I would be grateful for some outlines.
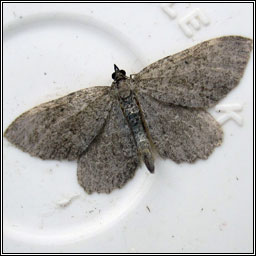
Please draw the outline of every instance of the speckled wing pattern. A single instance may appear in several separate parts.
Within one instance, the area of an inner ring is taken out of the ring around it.
[[[238,36],[226,36],[206,41],[188,49],[171,56],[162,59],[148,66],[136,75],[134,75],[134,80],[136,84],[136,90],[151,96],[159,101],[183,106],[199,108],[206,108],[211,107],[228,94],[228,92],[238,84],[244,72],[252,47],[252,40],[250,39]]]
[[[113,102],[112,109],[103,131],[90,146],[83,156],[82,155],[78,162],[78,182],[85,190],[88,193],[96,192],[101,193],[110,193],[113,189],[122,187],[127,181],[133,177],[136,169],[138,167],[139,161],[137,150],[133,136],[130,130],[117,100]]]
[[[19,116],[7,129],[4,135],[8,140],[22,150],[43,159],[55,159],[59,160],[64,159],[73,160],[78,159],[101,130],[103,126],[111,108],[112,102],[111,98],[109,94],[110,87],[93,87],[77,91],[61,98],[45,103],[33,108]]]
[[[252,46],[252,40],[237,36],[228,36],[207,41],[181,52],[158,61],[148,66],[130,80],[126,76],[123,80],[128,81],[129,88],[120,88],[121,92],[127,90],[128,94],[135,95],[136,103],[139,111],[135,112],[133,108],[128,103],[122,106],[128,108],[130,117],[138,114],[143,122],[142,131],[146,133],[140,138],[150,139],[160,156],[164,158],[169,158],[178,163],[183,162],[193,162],[197,159],[206,159],[216,147],[221,144],[223,134],[220,126],[205,109],[214,105],[239,83],[247,63]],[[139,164],[141,155],[138,150],[138,144],[135,140],[134,128],[121,108],[118,87],[116,81],[109,87],[96,87],[88,88],[75,92],[63,97],[37,106],[19,116],[7,129],[4,135],[12,143],[22,150],[43,159],[60,159],[78,160],[78,182],[87,192],[110,193],[113,189],[123,187],[126,182],[133,177]],[[149,148],[142,148],[145,152]]]
[[[148,130],[152,141],[157,151],[162,158],[167,158],[171,159],[177,163],[186,162],[192,163],[197,159],[207,159],[214,149],[215,147],[220,145],[222,141],[222,136],[223,134],[220,126],[209,113],[202,109],[189,108],[175,105],[169,105],[162,103],[157,100],[146,95],[138,94],[137,95],[145,121]]]

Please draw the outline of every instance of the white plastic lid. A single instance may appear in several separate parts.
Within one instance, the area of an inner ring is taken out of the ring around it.
[[[109,195],[99,194],[87,195],[77,182],[76,171],[76,162],[45,161],[32,157],[16,148],[4,139],[3,171],[4,253],[83,252],[127,252],[218,253],[252,252],[253,248],[253,136],[253,59],[251,58],[239,86],[235,89],[215,108],[210,110],[213,116],[222,123],[225,135],[223,144],[206,161],[200,160],[193,164],[176,164],[170,160],[157,159],[155,165],[155,175],[150,174],[143,165],[138,169],[134,178],[121,190],[116,190]],[[4,130],[17,117],[25,111],[39,104],[85,87],[100,85],[111,85],[114,62],[129,74],[137,73],[145,66],[157,60],[185,49],[205,40],[226,35],[238,35],[253,38],[253,3],[215,3],[203,4],[195,3],[157,4],[99,3],[95,4],[51,3],[4,3],[3,76],[3,100],[4,113],[3,126]]]

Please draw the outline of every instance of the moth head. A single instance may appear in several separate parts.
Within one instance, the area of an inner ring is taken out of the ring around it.
[[[124,70],[120,70],[114,63],[114,69],[115,71],[112,75],[112,79],[117,82],[121,80],[126,79],[126,72]]]

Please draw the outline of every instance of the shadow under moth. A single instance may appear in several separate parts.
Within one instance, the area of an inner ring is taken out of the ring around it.
[[[168,158],[177,163],[186,162],[192,163],[197,159],[207,159],[217,145],[221,145],[223,134],[221,127],[206,109],[215,105],[233,89],[239,83],[247,64],[252,46],[252,39],[237,36],[226,36],[203,42],[193,47],[173,55],[164,58],[148,66],[138,73],[129,77],[115,65],[112,85],[87,88],[77,91],[55,100],[37,106],[19,116],[5,131],[4,136],[17,147],[33,156],[39,157],[43,159],[59,159],[78,160],[77,175],[79,184],[88,192],[109,193],[114,189],[123,187],[127,181],[133,177],[139,164],[142,160],[150,172],[154,173],[154,157],[152,153],[153,149],[163,158]]]

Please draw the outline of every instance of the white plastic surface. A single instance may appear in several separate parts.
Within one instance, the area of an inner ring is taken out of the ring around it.
[[[194,164],[176,164],[170,160],[157,159],[155,164],[156,172],[152,176],[143,165],[138,169],[134,178],[122,189],[107,195],[97,194],[87,195],[76,181],[76,162],[45,161],[31,157],[16,148],[4,139],[3,171],[4,183],[4,252],[170,252],[174,253],[209,252],[252,252],[253,241],[252,212],[253,193],[252,142],[252,122],[253,59],[251,58],[239,86],[234,90],[214,109],[210,110],[214,117],[222,122],[225,135],[223,144],[205,161],[198,161]],[[98,85],[111,85],[111,76],[114,63],[130,74],[139,72],[143,67],[157,60],[208,39],[225,35],[240,35],[252,38],[253,15],[252,4],[201,4],[197,3],[185,4],[54,4],[16,4],[4,3],[4,78],[3,82],[4,102],[4,129],[19,115],[34,106],[82,88]],[[193,28],[185,25],[187,21],[192,21]]]

